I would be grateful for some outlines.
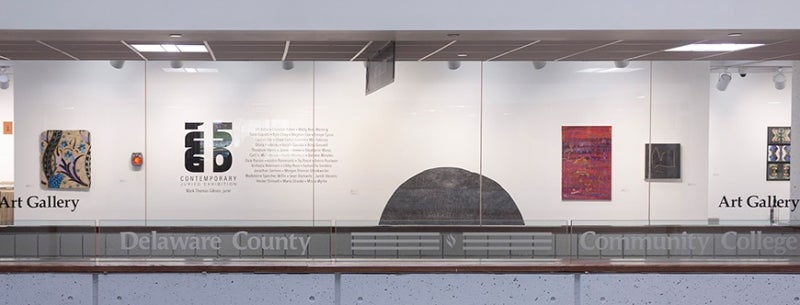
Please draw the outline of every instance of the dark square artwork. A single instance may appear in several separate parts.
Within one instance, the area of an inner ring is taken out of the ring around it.
[[[652,144],[646,144],[645,173],[645,179],[680,179],[681,177],[680,143],[673,143],[665,144],[661,143],[654,143]]]
[[[768,127],[767,150],[767,162],[766,181],[783,181],[790,180],[791,142],[791,127]]]

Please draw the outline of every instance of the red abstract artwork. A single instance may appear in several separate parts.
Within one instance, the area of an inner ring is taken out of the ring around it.
[[[562,200],[611,200],[611,126],[562,126]]]

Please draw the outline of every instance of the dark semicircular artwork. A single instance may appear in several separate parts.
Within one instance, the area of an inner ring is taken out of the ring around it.
[[[380,225],[525,225],[521,214],[516,204],[509,194],[495,181],[485,176],[482,178],[484,188],[480,189],[480,175],[460,168],[448,167],[441,167],[426,170],[410,178],[398,187],[387,203],[381,216]],[[483,197],[480,204],[479,196]],[[482,209],[478,206],[482,204]]]

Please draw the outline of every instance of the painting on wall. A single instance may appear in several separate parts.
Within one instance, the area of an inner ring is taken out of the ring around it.
[[[611,200],[611,153],[612,131],[611,126],[562,126],[562,200]]]
[[[515,202],[507,191],[498,183],[488,177],[456,167],[440,167],[428,169],[415,175],[407,180],[398,187],[389,199],[380,218],[380,225],[525,225],[522,216]]]
[[[645,180],[656,179],[681,179],[681,161],[680,152],[681,148],[679,143],[653,143],[651,144],[646,144],[645,151],[646,151],[645,162]]]
[[[767,150],[767,164],[766,181],[784,181],[790,179],[791,143],[791,127],[768,127]]]
[[[91,185],[91,149],[90,132],[85,130],[50,130],[40,133],[40,182],[43,187],[53,189],[89,189]]]

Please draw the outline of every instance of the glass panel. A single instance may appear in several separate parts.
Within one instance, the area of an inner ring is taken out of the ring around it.
[[[313,62],[295,62],[293,69],[285,70],[279,62],[185,62],[180,69],[171,68],[168,62],[152,62],[148,63],[147,77],[148,133],[154,136],[148,138],[149,161],[147,220],[164,219],[286,219],[313,220],[312,152]]]
[[[99,245],[98,256],[102,258],[114,258],[132,260],[160,258],[159,259],[294,259],[331,258],[331,228],[329,222],[319,221],[315,223],[294,221],[221,221],[211,222],[199,221],[150,221],[145,225],[134,222],[109,222],[100,227],[98,235]]]
[[[129,158],[133,152],[144,152],[145,146],[144,62],[130,62],[122,69],[113,69],[107,61],[15,61],[14,109],[17,120],[15,126],[15,183],[14,196],[20,200],[13,213],[17,221],[26,220],[123,219],[145,217],[145,172],[130,167]]]
[[[480,62],[465,62],[456,70],[449,69],[446,62],[398,62],[396,68],[396,80],[391,84],[367,96],[364,95],[364,68],[362,63],[338,62],[316,63],[315,74],[315,126],[329,134],[327,144],[332,157],[320,156],[319,170],[330,170],[321,174],[331,176],[325,182],[315,185],[316,217],[326,219],[379,219],[380,225],[433,225],[444,224],[463,225],[480,223],[479,192],[480,153]]]
[[[363,222],[337,222],[336,232],[333,236],[334,254],[339,259],[347,258],[354,259],[446,259],[469,260],[480,259],[505,260],[509,259],[542,260],[550,260],[570,257],[570,239],[567,223],[554,221],[542,222],[532,221],[526,226],[455,226],[451,225],[399,226],[365,226]],[[354,226],[346,226],[341,223],[352,223]]]
[[[649,123],[649,78],[650,68],[648,62],[633,62],[626,68],[614,68],[613,62],[550,62],[542,69],[535,69],[530,62],[490,62],[484,64],[482,153],[484,175],[492,179],[510,194],[525,219],[646,219],[648,191],[646,183],[642,178],[642,163],[638,162],[643,143],[647,142]],[[491,189],[495,186],[484,183],[484,189]]]

